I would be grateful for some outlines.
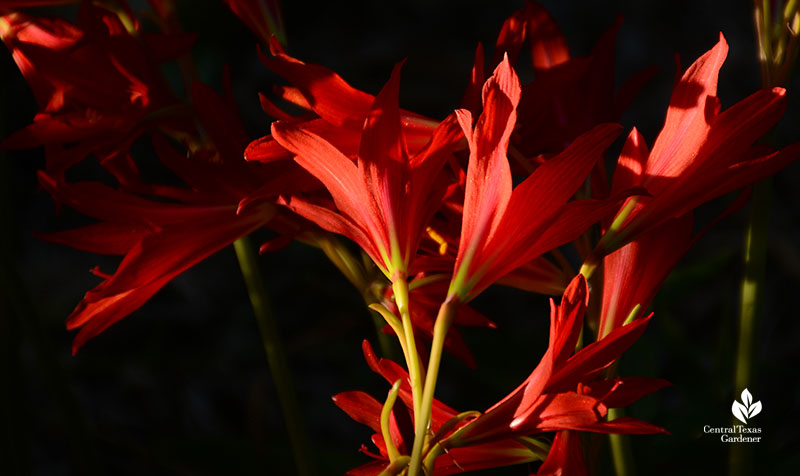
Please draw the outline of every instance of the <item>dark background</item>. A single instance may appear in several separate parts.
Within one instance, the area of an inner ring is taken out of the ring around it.
[[[77,223],[73,213],[56,214],[48,196],[36,188],[35,171],[43,166],[42,151],[5,153],[2,245],[13,259],[4,272],[1,309],[3,423],[8,425],[0,451],[0,474],[70,475],[74,474],[239,475],[292,473],[290,450],[254,320],[232,248],[226,249],[175,279],[138,311],[86,345],[75,358],[70,355],[71,336],[63,322],[85,292],[99,281],[87,271],[97,264],[108,273],[119,261],[39,241],[32,233],[64,229]],[[663,377],[674,385],[631,406],[629,414],[666,427],[673,435],[633,437],[636,465],[641,474],[725,474],[730,446],[702,432],[703,425],[728,426],[735,393],[732,382],[745,212],[739,212],[722,221],[695,246],[671,277],[654,304],[655,317],[645,336],[623,357],[621,374]],[[477,41],[491,49],[504,19],[524,4],[518,1],[474,2],[415,2],[284,2],[284,17],[292,55],[331,68],[356,87],[375,94],[388,77],[394,63],[406,58],[400,104],[438,119],[459,104]],[[368,370],[361,356],[361,339],[376,341],[373,326],[358,294],[318,250],[296,244],[262,259],[296,380],[300,403],[315,447],[319,474],[339,474],[369,459],[356,451],[372,433],[337,409],[329,398],[338,392],[362,388],[380,399],[388,386]],[[562,27],[574,56],[583,56],[620,13],[626,16],[618,38],[617,72],[620,80],[646,67],[657,65],[662,73],[645,87],[622,121],[627,129],[636,124],[651,145],[663,121],[674,73],[674,53],[679,53],[684,67],[715,44],[721,30],[730,44],[730,54],[721,74],[719,92],[725,108],[760,87],[749,2],[642,1],[594,2],[542,1]],[[800,464],[799,316],[794,304],[800,277],[800,201],[797,190],[800,165],[794,164],[774,178],[767,280],[769,288],[758,336],[757,373],[749,388],[764,410],[753,422],[762,427],[763,442],[754,446],[757,474],[791,474]],[[539,360],[548,339],[547,299],[508,289],[492,289],[474,304],[499,324],[499,330],[473,329],[465,333],[479,364],[475,372],[446,356],[438,396],[459,410],[485,409],[521,382]],[[194,51],[202,79],[218,86],[223,64],[230,65],[240,107],[253,139],[265,134],[269,124],[259,109],[255,92],[269,90],[275,79],[255,57],[256,40],[220,2],[186,2],[180,12],[186,30],[202,32]],[[32,95],[7,52],[0,53],[0,137],[29,124],[36,110]],[[798,97],[789,86],[790,106],[777,134],[779,145],[800,140]],[[731,196],[699,209],[697,222],[707,223],[731,200]],[[528,474],[524,466],[485,474]],[[605,460],[600,473],[611,474]]]

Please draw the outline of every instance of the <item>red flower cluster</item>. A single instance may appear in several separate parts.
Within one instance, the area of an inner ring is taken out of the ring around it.
[[[677,80],[662,129],[650,151],[636,128],[629,133],[609,183],[603,158],[623,128],[614,123],[652,71],[643,71],[614,93],[613,52],[618,22],[603,36],[589,58],[572,58],[556,23],[540,5],[530,2],[504,23],[488,70],[479,46],[462,102],[441,122],[400,108],[401,62],[377,96],[353,88],[331,69],[297,60],[283,49],[277,1],[225,1],[270,50],[260,60],[290,84],[260,97],[262,109],[274,119],[267,136],[251,141],[233,103],[228,75],[221,95],[195,79],[189,53],[196,35],[181,32],[171,1],[151,1],[160,33],[145,33],[125,1],[115,10],[98,2],[81,2],[76,23],[4,9],[0,18],[0,35],[34,93],[39,109],[31,124],[3,140],[5,148],[44,147],[47,161],[39,182],[57,202],[98,221],[82,228],[41,235],[45,239],[96,253],[124,256],[117,270],[87,294],[66,321],[68,329],[79,329],[73,351],[142,305],[173,277],[238,239],[266,225],[280,236],[268,249],[296,238],[321,244],[325,231],[349,238],[369,259],[362,265],[344,246],[330,254],[399,340],[408,369],[377,356],[366,341],[363,349],[369,366],[394,386],[384,404],[358,390],[339,394],[333,399],[349,416],[373,429],[375,450],[362,449],[376,460],[350,474],[447,474],[540,460],[539,475],[585,473],[579,433],[666,433],[661,427],[629,417],[610,419],[609,409],[624,407],[668,384],[660,379],[616,375],[615,361],[642,335],[651,317],[645,312],[663,281],[692,243],[692,211],[701,204],[773,174],[800,156],[800,143],[778,151],[756,142],[777,122],[787,105],[783,88],[763,89],[721,112],[716,82],[728,48],[723,37]],[[496,326],[467,304],[495,283],[561,296],[560,306],[551,300],[549,347],[528,377],[512,392],[484,412],[458,412],[434,398],[441,354],[445,349],[474,367],[474,358],[453,324]],[[180,184],[149,183],[140,172],[133,144],[151,144],[152,155],[178,177]],[[114,184],[68,180],[68,170],[93,159],[114,178]],[[174,60],[183,73],[186,98],[172,90],[160,66]],[[514,69],[527,42],[536,79],[523,85]],[[570,243],[584,263],[578,275],[558,248]],[[18,7],[59,2],[10,2]]]
[[[99,221],[82,228],[41,236],[46,239],[96,253],[125,255],[113,276],[96,271],[105,281],[86,294],[66,322],[69,329],[81,329],[73,343],[73,353],[88,340],[137,309],[172,278],[241,237],[267,224],[278,212],[275,206],[262,200],[237,215],[238,203],[268,185],[273,197],[306,187],[307,179],[282,166],[256,166],[242,161],[242,152],[250,139],[232,104],[230,90],[225,98],[198,81],[191,81],[189,102],[183,102],[171,93],[160,71],[160,63],[187,56],[195,35],[169,31],[159,34],[141,33],[131,11],[118,12],[85,2],[79,8],[77,25],[61,19],[32,17],[22,12],[6,12],[0,18],[0,35],[32,88],[40,109],[32,124],[4,139],[2,146],[8,148],[45,146],[47,168],[40,173],[40,183],[56,201]],[[131,150],[133,142],[150,137],[156,157],[183,182],[180,186],[144,183]],[[65,174],[74,164],[93,158],[119,182],[116,189],[100,182],[67,182]]]

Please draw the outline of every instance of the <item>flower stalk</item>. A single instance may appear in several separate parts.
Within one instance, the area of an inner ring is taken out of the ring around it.
[[[734,388],[737,393],[754,383],[754,363],[757,353],[756,337],[762,312],[765,289],[766,263],[769,228],[769,216],[771,201],[771,179],[766,179],[754,185],[744,245],[744,272],[741,283],[738,334],[734,381]],[[800,19],[797,1],[786,1],[776,20],[769,0],[753,0],[754,20],[762,83],[765,88],[786,84],[793,69],[798,49],[798,30]],[[729,475],[734,476],[749,474],[753,465],[753,449],[748,447],[731,451],[729,459]],[[774,142],[774,130],[768,136],[767,142]]]
[[[612,458],[616,476],[631,476],[635,474],[634,462],[630,442],[630,438],[625,434],[616,434],[612,433],[608,435]],[[624,409],[620,408],[610,408],[608,411],[608,420],[611,421],[624,416]]]
[[[397,276],[393,281],[392,285],[396,303],[400,317],[403,333],[398,335],[398,339],[405,339],[404,351],[409,369],[409,374],[413,397],[415,417],[421,414],[423,385],[424,378],[420,360],[418,354],[409,308],[409,294],[408,283],[404,276]]]
[[[435,321],[430,357],[422,396],[421,409],[419,413],[415,412],[415,436],[409,469],[409,476],[415,476],[419,474],[422,461],[423,452],[432,414],[432,406],[446,335],[453,321],[459,302],[458,298],[453,294],[449,294],[440,309]]]
[[[735,365],[734,388],[737,392],[753,384],[754,374],[754,361],[757,355],[756,338],[758,331],[765,288],[766,259],[769,228],[769,216],[771,197],[771,180],[768,179],[754,186],[744,246],[744,274],[742,278],[740,292],[740,305],[737,348]],[[730,452],[730,476],[750,475],[753,455],[748,447]]]
[[[267,291],[265,282],[259,267],[256,254],[248,237],[246,236],[235,241],[234,246],[258,326],[272,377],[275,384],[282,412],[289,436],[298,474],[302,476],[311,476],[315,473],[311,458],[310,443],[300,411],[294,384],[288,364],[288,359],[280,335]]]

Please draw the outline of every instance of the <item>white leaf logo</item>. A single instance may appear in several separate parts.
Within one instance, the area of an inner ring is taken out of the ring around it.
[[[732,414],[739,420],[746,424],[747,424],[747,420],[759,414],[762,410],[762,406],[760,401],[753,403],[753,397],[747,388],[741,393],[742,404],[738,401],[734,400],[732,407]]]

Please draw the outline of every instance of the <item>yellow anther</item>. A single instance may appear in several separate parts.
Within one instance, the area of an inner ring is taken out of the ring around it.
[[[439,244],[439,255],[445,255],[447,250],[448,244],[442,235],[436,232],[432,227],[428,226],[426,229],[426,231],[432,240]]]

